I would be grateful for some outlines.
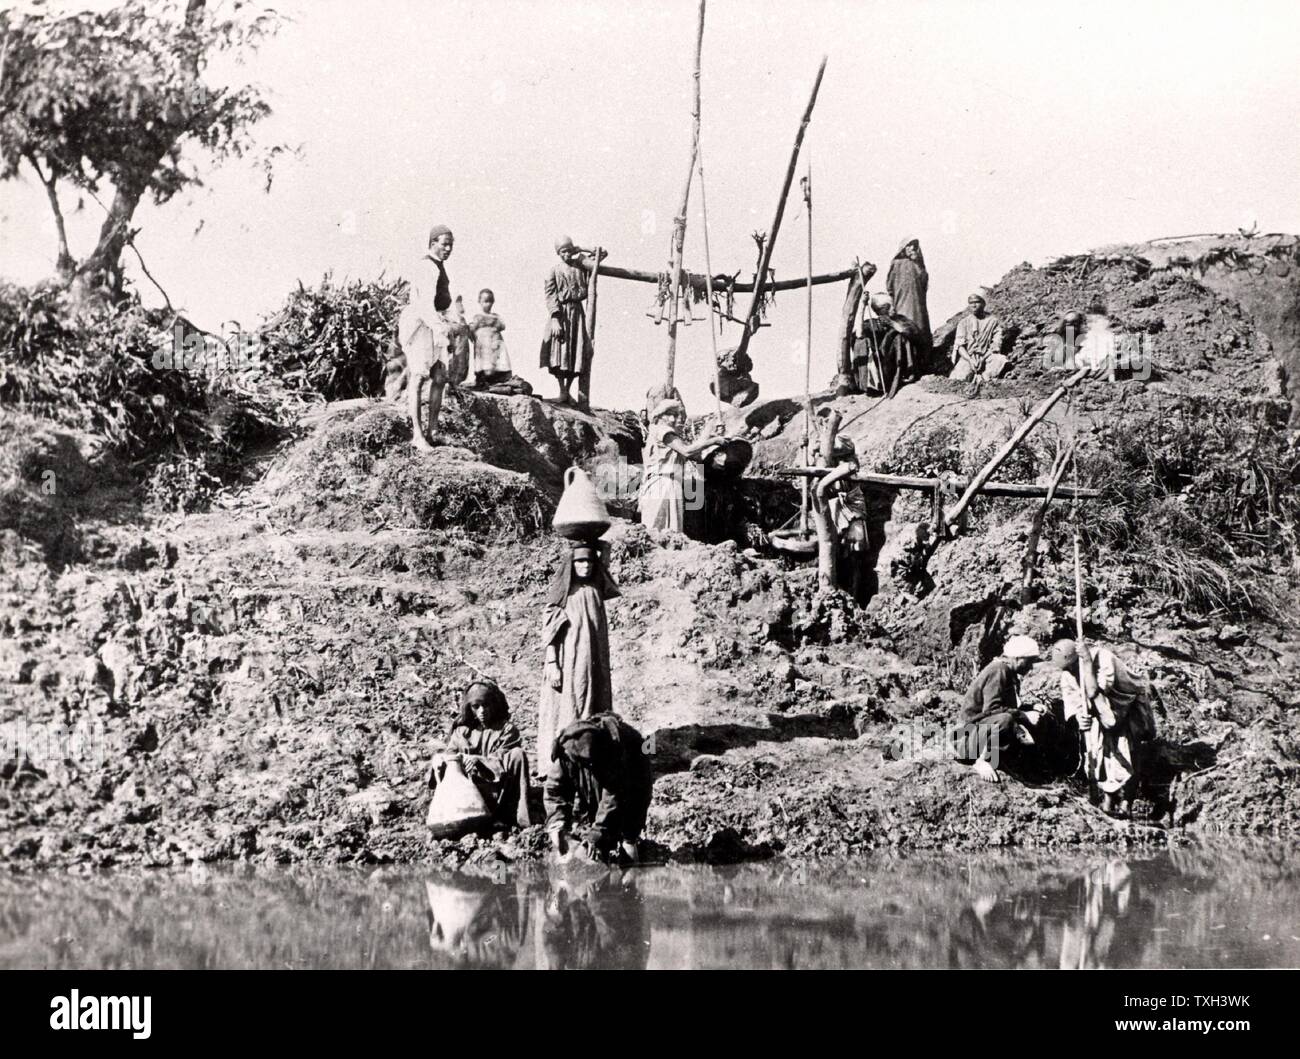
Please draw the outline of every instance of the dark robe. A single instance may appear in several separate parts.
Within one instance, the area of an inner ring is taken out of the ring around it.
[[[585,302],[588,286],[588,273],[584,270],[561,262],[555,266],[547,276],[544,287],[549,316],[547,327],[541,346],[540,366],[557,375],[577,375],[590,360],[592,351],[585,318]],[[563,331],[559,337],[552,337],[549,328],[552,320],[559,320]]]
[[[644,751],[642,734],[611,712],[568,725],[553,742],[543,793],[549,831],[568,831],[588,844],[591,849],[605,853],[613,851],[619,842],[636,842],[643,831],[650,802],[653,782],[649,758]]]
[[[895,312],[905,317],[915,326],[918,333],[915,340],[921,351],[928,351],[931,343],[931,329],[927,306],[928,276],[923,257],[918,249],[917,260],[913,261],[904,254],[903,247],[916,240],[908,239],[901,245],[898,253],[891,263],[886,282],[887,290],[892,300]]]
[[[604,601],[620,594],[608,573],[602,548],[600,560],[593,564],[593,577],[586,584],[572,580],[572,559],[566,554],[548,594],[542,630],[543,647],[555,645],[562,677],[560,690],[554,690],[544,676],[540,692],[537,754],[539,771],[544,772],[554,738],[570,723],[613,709],[608,632]]]

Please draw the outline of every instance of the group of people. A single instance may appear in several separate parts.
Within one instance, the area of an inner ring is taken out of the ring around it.
[[[853,347],[852,366],[853,383],[863,393],[893,396],[900,386],[923,375],[933,342],[928,311],[928,272],[918,239],[909,237],[903,241],[890,265],[886,280],[886,290],[867,297]],[[1003,329],[999,318],[988,311],[986,296],[977,292],[967,298],[968,312],[959,320],[948,356],[949,378],[977,383],[1003,375],[1009,363],[1002,351]]]
[[[1058,640],[1050,651],[1050,664],[1058,674],[1063,713],[1059,716],[1045,708],[1025,708],[1020,696],[1021,680],[1041,658],[1037,641],[1028,635],[1010,636],[1001,655],[983,668],[968,687],[954,745],[957,757],[971,764],[982,779],[997,783],[1000,768],[1050,775],[1079,762],[1088,783],[1090,800],[1110,816],[1129,817],[1142,769],[1144,748],[1156,734],[1149,690],[1109,648],[1067,639]]]
[[[450,228],[439,223],[430,230],[425,252],[407,272],[409,300],[399,316],[396,349],[388,367],[387,392],[394,397],[405,385],[415,446],[426,451],[437,442],[436,428],[446,385],[465,385],[503,395],[532,394],[532,386],[514,374],[504,338],[505,322],[496,309],[496,294],[486,287],[478,293],[478,312],[467,318],[461,296],[453,298],[446,263],[456,245]],[[590,372],[593,350],[585,316],[589,274],[581,251],[565,236],[555,243],[559,263],[549,272],[543,285],[550,318],[541,345],[541,365],[555,376],[561,388],[556,403],[573,404],[572,381],[579,380],[578,406],[589,409]],[[428,400],[428,416],[422,417],[421,403]],[[427,418],[428,430],[420,427]]]
[[[536,761],[543,775],[542,792],[546,826],[554,851],[563,859],[636,863],[651,796],[653,777],[641,734],[613,711],[609,643],[605,601],[618,595],[601,545],[576,542],[559,565],[547,596],[541,631],[544,664],[539,699]],[[465,691],[460,714],[441,753],[436,755],[428,779],[435,790],[454,761],[481,791],[497,823],[525,827],[535,822],[528,798],[532,775],[520,732],[511,720],[504,692],[492,681],[476,680]]]

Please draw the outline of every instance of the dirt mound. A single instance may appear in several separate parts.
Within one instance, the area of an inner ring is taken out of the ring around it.
[[[353,529],[371,527],[437,530],[459,529],[476,538],[520,539],[534,536],[546,527],[561,489],[563,471],[568,465],[640,460],[640,436],[625,419],[611,413],[588,413],[557,407],[529,397],[503,397],[462,391],[448,396],[439,425],[445,441],[428,454],[414,450],[404,405],[380,400],[349,401],[328,406],[303,423],[310,435],[273,467],[255,493],[268,498],[279,518],[315,528]]]
[[[988,289],[989,308],[1004,320],[1004,351],[1011,361],[1005,378],[991,385],[991,392],[1013,391],[1017,383],[1038,382],[1056,385],[1074,365],[1059,343],[1063,321],[1073,312],[1090,322],[1105,318],[1120,365],[1121,386],[1153,385],[1159,392],[1282,397],[1280,370],[1270,340],[1249,311],[1232,298],[1223,296],[1193,277],[1174,270],[1156,269],[1138,254],[1097,254],[1063,258],[1040,269],[1022,264]],[[936,333],[936,349],[946,353],[959,316],[951,318]],[[1081,346],[1086,342],[1091,326],[1074,337]]]
[[[1251,317],[1256,328],[1267,338],[1273,354],[1282,364],[1293,406],[1300,412],[1300,407],[1300,316],[1300,236],[1282,234],[1248,235],[1238,234],[1187,236],[1105,248],[1100,253],[1130,253],[1142,256],[1157,270],[1191,277],[1218,294],[1239,304]]]

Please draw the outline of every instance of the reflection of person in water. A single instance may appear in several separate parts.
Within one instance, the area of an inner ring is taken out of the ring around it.
[[[1016,898],[1002,899],[995,893],[985,893],[961,909],[952,928],[949,943],[949,966],[956,968],[1029,968],[1042,966],[1045,947],[1044,928],[1041,913],[1033,903]]]
[[[426,880],[426,893],[429,905],[428,923],[430,948],[434,953],[452,957],[457,963],[475,967],[504,969],[514,966],[528,931],[528,897],[522,883],[510,887],[467,876]]]
[[[1142,898],[1129,865],[1117,859],[1091,870],[1071,886],[1071,893],[1077,895],[1080,911],[1063,930],[1059,966],[1063,969],[1093,969],[1108,966],[1131,966],[1139,962],[1140,951],[1145,939],[1149,937],[1153,906]]]
[[[535,909],[540,936],[536,948],[537,968],[544,969],[644,969],[648,960],[650,933],[633,877],[620,871],[610,871],[593,877],[553,879],[542,908]]]

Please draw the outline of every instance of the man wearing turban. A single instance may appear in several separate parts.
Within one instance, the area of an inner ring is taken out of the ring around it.
[[[986,301],[982,294],[977,292],[970,295],[967,300],[969,311],[958,323],[950,356],[953,366],[949,377],[955,380],[997,378],[1007,369],[1007,358],[1002,354],[1003,332],[1001,321],[997,316],[986,311]]]
[[[548,326],[541,345],[540,366],[554,374],[559,384],[558,403],[567,404],[572,402],[570,391],[573,380],[582,374],[585,366],[589,371],[592,348],[586,322],[585,305],[588,288],[588,271],[582,264],[582,253],[567,235],[556,240],[555,249],[559,261],[546,276],[544,289],[549,315]]]
[[[693,504],[703,505],[703,475],[687,476],[687,461],[702,462],[705,451],[716,446],[725,439],[717,436],[707,436],[689,444],[682,439],[681,432],[685,423],[685,408],[676,398],[667,398],[659,401],[650,414],[643,476],[638,501],[642,524],[651,529],[685,532],[685,506],[688,491]]]

